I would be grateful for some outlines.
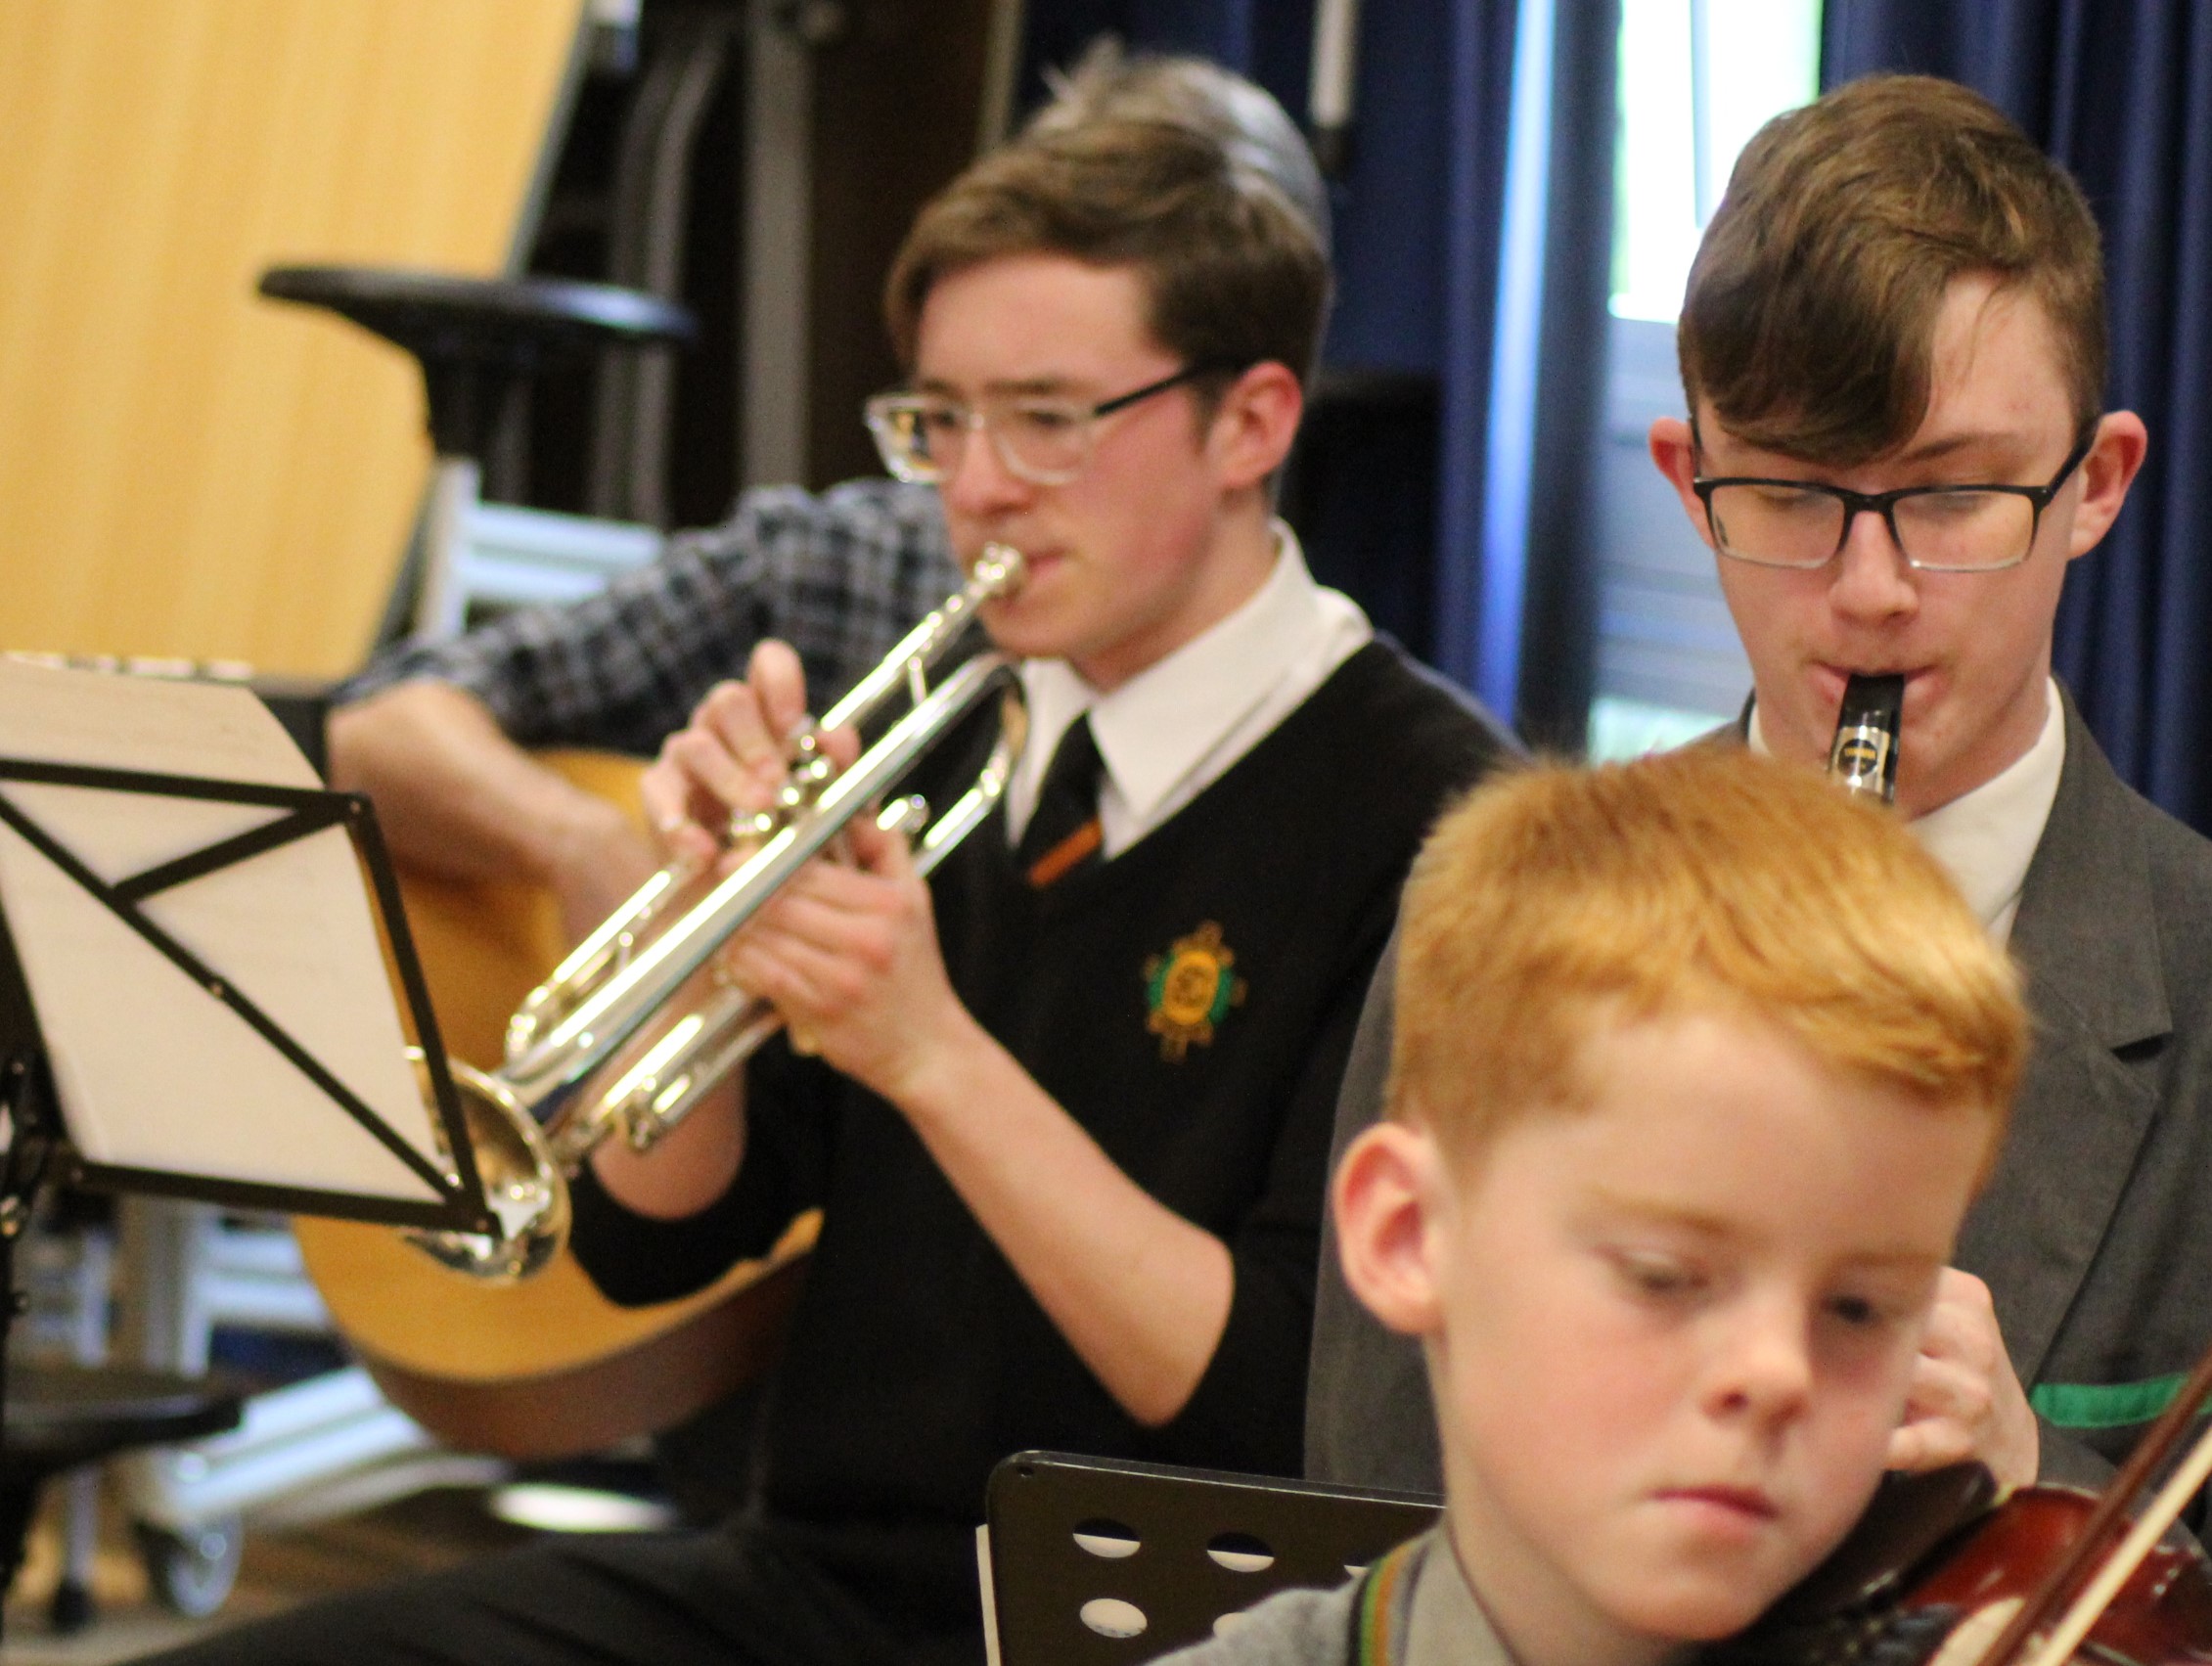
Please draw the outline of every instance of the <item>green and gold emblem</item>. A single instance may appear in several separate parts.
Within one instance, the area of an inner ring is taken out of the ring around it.
[[[1220,924],[1207,921],[1196,931],[1173,942],[1167,955],[1150,958],[1144,968],[1150,1010],[1148,1030],[1161,1038],[1162,1058],[1179,1062],[1192,1045],[1208,1045],[1226,1013],[1244,999],[1246,983],[1233,972],[1236,956],[1224,943]]]

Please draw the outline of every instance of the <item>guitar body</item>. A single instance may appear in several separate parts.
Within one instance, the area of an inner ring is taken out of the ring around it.
[[[537,1277],[513,1284],[490,1284],[448,1270],[387,1228],[302,1216],[293,1223],[307,1268],[338,1327],[390,1401],[452,1446],[528,1461],[573,1456],[674,1424],[763,1373],[775,1356],[801,1283],[820,1217],[812,1212],[795,1222],[768,1257],[735,1266],[714,1284],[681,1300],[640,1308],[619,1308],[601,1295],[564,1248]],[[453,1056],[487,1068],[499,1062],[507,1017],[564,952],[557,908],[551,895],[528,885],[471,883],[403,871],[405,909],[445,1043]],[[634,810],[639,763],[573,752],[542,758],[575,783]]]

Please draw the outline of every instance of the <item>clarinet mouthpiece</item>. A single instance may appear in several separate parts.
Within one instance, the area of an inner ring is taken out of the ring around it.
[[[1849,792],[1873,794],[1885,803],[1894,802],[1902,704],[1905,679],[1901,674],[1852,674],[1846,686],[1831,745],[1828,772]]]

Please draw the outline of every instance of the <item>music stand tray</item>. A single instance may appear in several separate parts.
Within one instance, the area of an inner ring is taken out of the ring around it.
[[[492,1225],[375,814],[365,797],[324,790],[278,723],[248,691],[0,661],[0,1101],[10,1116],[0,1193],[24,1200],[41,1180],[195,1198],[229,1206],[329,1214],[429,1229],[485,1231]]]
[[[1328,1484],[1033,1451],[1004,1459],[989,1480],[985,1541],[979,1549],[987,1636],[994,1666],[1130,1666],[1208,1639],[1243,1609],[1283,1589],[1338,1587],[1390,1548],[1428,1529],[1441,1515],[1441,1500],[1429,1495],[1368,1491]]]
[[[237,1207],[339,1215],[397,1226],[474,1233],[495,1230],[376,818],[365,797],[327,791],[276,718],[244,687],[149,679],[0,658],[0,1362],[13,1310],[13,1252],[42,1188],[62,1185],[164,1194]]]

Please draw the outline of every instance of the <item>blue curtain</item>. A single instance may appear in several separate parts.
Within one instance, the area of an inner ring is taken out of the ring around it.
[[[1324,510],[1321,537],[1308,528],[1316,571],[1359,596],[1378,621],[1510,715],[1512,653],[1485,666],[1483,642],[1518,644],[1522,584],[1518,571],[1484,559],[1486,453],[1517,0],[1363,0],[1358,43],[1356,112],[1347,162],[1332,192],[1338,295],[1325,351],[1325,375],[1341,386],[1402,388],[1416,379],[1431,389],[1432,421],[1392,427],[1337,473],[1345,491]],[[1303,121],[1307,110],[1314,0],[1029,0],[1024,38],[1023,100],[1039,96],[1043,67],[1071,62],[1094,35],[1110,29],[1134,48],[1197,53],[1253,77]]]
[[[1583,749],[1595,687],[1599,606],[1595,537],[1596,473],[1604,404],[1614,210],[1618,0],[1532,0],[1523,6],[1514,89],[1515,113],[1493,386],[1485,554],[1484,620],[1479,688],[1538,747],[1570,754]],[[1499,598],[1513,591],[1517,572],[1517,617],[1503,618]],[[1523,290],[1531,292],[1536,317],[1521,318]],[[1537,202],[1522,210],[1523,187]]]
[[[2150,453],[2125,511],[2100,548],[2074,565],[2059,613],[2056,663],[2122,775],[2171,812],[2212,833],[2212,582],[2205,542],[2212,529],[2212,5],[2142,0],[1828,0],[1822,79],[1829,86],[1879,68],[1942,73],[1981,90],[2076,175],[2103,229],[2114,346],[2107,403],[2141,413],[2151,431]]]

